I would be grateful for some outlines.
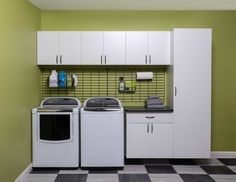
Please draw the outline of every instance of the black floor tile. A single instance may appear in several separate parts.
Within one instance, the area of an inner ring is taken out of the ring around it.
[[[143,159],[143,162],[146,166],[146,164],[150,165],[149,164],[164,165],[170,165],[169,161],[166,159]]]
[[[89,171],[90,174],[117,174],[118,172],[119,171],[111,168],[90,168]]]
[[[56,168],[33,168],[31,172],[29,173],[32,174],[58,174],[60,169]]]
[[[195,174],[180,174],[180,176],[183,180],[185,182],[214,182],[214,181],[209,175]]]
[[[119,174],[119,182],[151,182],[150,178],[149,178],[148,174]]]
[[[209,174],[235,174],[232,170],[225,166],[201,166],[201,168],[207,172]]]
[[[231,165],[236,166],[236,159],[217,159],[220,161],[224,164],[227,165]]]
[[[145,165],[147,172],[150,173],[166,174],[171,173],[176,173],[176,172],[172,166],[168,165]]]
[[[130,165],[142,165],[143,164],[143,160],[141,159],[125,159],[125,164]]]
[[[175,165],[198,165],[191,159],[170,159],[168,160],[170,164]]]
[[[87,174],[61,174],[57,175],[55,182],[86,182],[87,178]]]

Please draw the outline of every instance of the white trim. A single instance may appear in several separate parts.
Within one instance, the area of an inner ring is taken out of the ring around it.
[[[212,151],[211,154],[211,158],[236,158],[236,151]]]
[[[30,173],[32,169],[32,163],[30,163],[26,169],[18,176],[14,182],[21,182],[24,176]]]

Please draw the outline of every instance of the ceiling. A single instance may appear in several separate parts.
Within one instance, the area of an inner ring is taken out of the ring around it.
[[[30,1],[41,10],[236,10],[236,0],[28,0]]]

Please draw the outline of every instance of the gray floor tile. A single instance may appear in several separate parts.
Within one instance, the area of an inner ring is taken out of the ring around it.
[[[210,159],[194,159],[194,161],[197,165],[204,166],[220,166],[225,165],[217,159],[216,158],[212,158]]]
[[[29,174],[25,176],[21,182],[54,182],[56,178],[57,174]]]
[[[148,174],[119,174],[119,182],[151,182],[150,178],[149,178]]]
[[[145,166],[148,173],[155,173],[162,174],[160,173],[165,174],[172,173],[176,173],[176,172],[172,166],[162,165],[147,165]]]
[[[106,169],[102,168],[91,168],[93,169],[89,169],[89,174],[117,174],[118,172],[119,171],[111,168],[104,168]]]
[[[157,165],[170,165],[169,161],[166,159],[143,159],[143,163],[146,165],[156,164]]]
[[[87,178],[87,174],[58,174],[58,176],[56,178],[55,182],[86,182]]]
[[[214,182],[214,181],[209,175],[195,174],[180,174],[180,175],[184,182]]]
[[[213,178],[216,182],[236,182],[236,175],[210,175],[212,179]]]
[[[236,159],[232,158],[234,159],[226,158],[224,159],[219,159],[220,161],[226,165],[236,165]]]
[[[149,176],[151,180],[151,182],[183,182],[182,178],[177,174],[149,174]]]
[[[196,163],[191,159],[170,159],[168,160],[170,164],[175,165],[196,165]]]
[[[207,174],[200,166],[192,165],[194,166],[186,165],[174,165],[173,167],[178,174]]]
[[[60,169],[59,174],[88,174],[88,170],[74,169],[70,170],[61,170]]]
[[[58,174],[59,173],[59,169],[53,168],[33,168],[31,172],[29,173],[32,174]]]
[[[119,182],[118,175],[119,174],[88,174],[87,181],[88,182]]]
[[[123,170],[119,170],[118,173],[121,174],[139,174],[137,173],[142,174],[146,174],[147,172],[147,171],[144,165],[125,165]]]
[[[232,170],[225,166],[201,166],[201,168],[207,172],[209,174],[235,174]]]

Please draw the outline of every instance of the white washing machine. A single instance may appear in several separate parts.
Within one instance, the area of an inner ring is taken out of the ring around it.
[[[118,99],[111,97],[94,97],[86,100],[82,109],[81,107],[81,167],[124,167],[124,110],[121,103]]]
[[[63,97],[52,97],[46,99],[41,102],[41,106],[37,108],[32,109],[32,138],[33,154],[32,163],[33,167],[79,167],[79,111],[81,104],[79,100],[75,98]]]

